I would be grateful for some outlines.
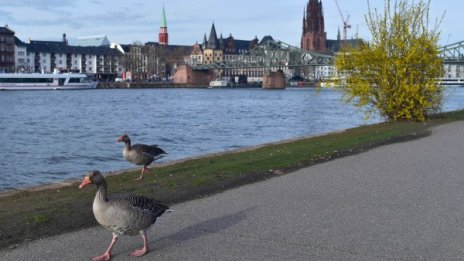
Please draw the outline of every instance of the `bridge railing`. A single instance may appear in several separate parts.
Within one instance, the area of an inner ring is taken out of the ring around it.
[[[193,62],[190,64],[194,70],[228,69],[237,68],[261,68],[284,67],[304,67],[322,65],[333,65],[333,56],[326,54],[304,50],[281,41],[268,40],[243,54],[230,56],[232,57],[221,62],[206,64]],[[446,63],[464,63],[464,41],[459,42],[443,46],[439,48],[440,56]]]
[[[452,62],[460,63],[464,63],[464,40],[459,42],[443,46],[439,48],[440,53],[440,57],[444,60],[445,63],[454,63]]]
[[[333,56],[325,54],[304,50],[290,45],[280,41],[269,40],[246,52],[240,55],[236,55],[226,60],[219,62],[207,64],[200,64],[192,63],[191,65],[194,70],[228,69],[231,68],[262,68],[285,67],[302,67],[333,64]]]

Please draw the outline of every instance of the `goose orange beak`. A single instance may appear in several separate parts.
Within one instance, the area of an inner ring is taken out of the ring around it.
[[[89,177],[90,176],[85,176],[84,180],[82,182],[79,187],[79,189],[81,189],[88,185],[92,183],[92,182]]]

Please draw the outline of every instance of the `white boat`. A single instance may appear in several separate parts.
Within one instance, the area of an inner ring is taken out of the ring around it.
[[[226,87],[228,86],[228,81],[226,80],[214,80],[209,83],[209,88],[213,88]]]
[[[334,78],[326,78],[320,79],[320,81],[318,83],[321,88],[333,88],[340,87],[345,81],[345,79],[344,78],[340,79],[341,78],[336,78],[332,77]]]
[[[42,74],[38,73],[0,73],[0,90],[60,90],[83,89],[91,89],[96,88],[97,82],[91,80],[87,75],[78,73],[46,73]]]
[[[336,83],[333,81],[322,81],[319,83],[321,88],[332,88],[337,87]]]

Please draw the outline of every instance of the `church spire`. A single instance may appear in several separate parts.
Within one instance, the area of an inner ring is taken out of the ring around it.
[[[207,45],[207,41],[206,32],[204,35],[202,46],[203,49],[206,49]]]
[[[159,34],[159,44],[162,45],[168,45],[168,35],[166,18],[164,5],[163,5],[161,17],[160,29]]]
[[[163,4],[161,19],[161,23],[160,27],[167,27],[166,17],[165,14],[165,9]]]
[[[209,37],[207,44],[207,48],[210,49],[218,49],[219,47],[218,39],[215,27],[214,22],[213,22]]]
[[[304,8],[303,15],[303,34],[307,33],[306,32],[306,8]]]
[[[222,51],[224,48],[224,40],[221,32],[219,40],[219,47]]]

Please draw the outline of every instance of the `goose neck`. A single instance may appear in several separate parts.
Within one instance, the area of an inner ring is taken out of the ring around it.
[[[104,183],[98,185],[97,190],[96,196],[95,197],[95,201],[104,202],[108,201],[107,200],[107,187],[106,182],[102,182]]]
[[[129,140],[125,141],[125,148],[126,150],[130,150],[131,148],[131,142],[132,141]]]

